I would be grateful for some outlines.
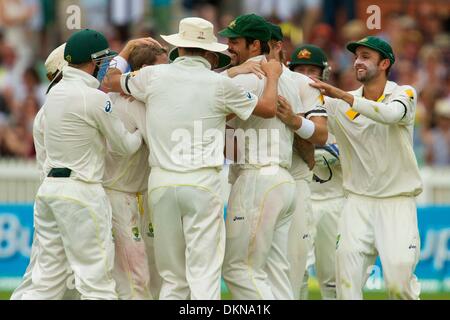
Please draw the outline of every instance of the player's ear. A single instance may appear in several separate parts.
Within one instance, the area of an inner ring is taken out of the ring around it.
[[[379,65],[383,71],[387,70],[389,68],[390,64],[390,60],[388,59],[382,59],[379,64]]]

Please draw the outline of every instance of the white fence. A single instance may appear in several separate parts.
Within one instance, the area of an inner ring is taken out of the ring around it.
[[[39,187],[39,173],[35,161],[28,161],[12,159],[0,159],[0,203],[28,203],[33,202],[36,193]],[[425,167],[421,169],[421,174],[423,179],[424,189],[423,193],[418,198],[419,205],[430,204],[450,204],[450,167],[438,168]],[[225,200],[230,189],[227,183],[227,176],[228,170],[223,170],[223,176],[224,192],[223,196]]]

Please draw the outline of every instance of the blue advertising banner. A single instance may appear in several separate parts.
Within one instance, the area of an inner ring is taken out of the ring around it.
[[[450,291],[450,205],[440,207],[426,207],[418,208],[418,217],[421,240],[421,258],[416,270],[416,274],[421,282],[423,291]],[[33,207],[30,203],[21,205],[0,205],[0,290],[9,290],[14,288],[22,276],[28,264],[33,234]],[[382,271],[378,262],[373,271],[373,275],[369,278],[366,288],[375,290],[382,288]]]

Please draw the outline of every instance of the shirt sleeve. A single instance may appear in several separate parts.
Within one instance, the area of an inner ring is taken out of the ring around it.
[[[36,116],[33,125],[33,137],[36,154],[36,159],[39,171],[41,175],[41,182],[45,176],[44,166],[46,159],[46,152],[44,138],[44,113],[42,108]]]
[[[230,79],[235,85],[236,85],[240,87],[245,90],[250,92],[258,97],[261,97],[264,91],[266,79],[259,79],[256,75],[252,74],[242,74]]]
[[[142,102],[145,102],[147,97],[150,77],[152,71],[152,67],[148,66],[141,69],[141,70],[128,73],[122,75],[120,79],[120,84],[123,92],[132,96],[136,99]]]
[[[310,86],[309,84],[314,82],[313,80],[305,76],[301,75],[296,75],[297,79],[296,80],[299,90],[300,97],[303,104],[305,118],[309,119],[309,118],[317,116],[327,116],[327,111],[324,105],[324,97],[319,90]]]
[[[403,86],[394,93],[389,103],[377,102],[360,97],[354,97],[354,101],[352,107],[353,110],[377,122],[388,124],[410,125],[414,121],[417,99],[417,95],[415,89],[409,86]]]
[[[133,133],[129,133],[120,119],[114,111],[114,107],[111,101],[106,94],[102,98],[94,99],[96,102],[96,106],[92,106],[87,110],[92,110],[91,115],[99,130],[107,140],[112,152],[123,155],[133,154],[139,149],[142,143],[142,139],[140,131],[138,130]]]
[[[136,126],[140,132],[147,146],[148,146],[147,132],[146,127],[146,109],[144,104],[143,103],[136,100],[129,103],[129,107],[130,115],[136,125]]]
[[[230,114],[234,113],[238,117],[243,120],[247,120],[253,112],[256,106],[258,101],[258,97],[252,93],[234,84],[232,80],[228,78],[223,78],[221,82],[221,86],[219,94],[219,104],[222,111],[226,114]]]

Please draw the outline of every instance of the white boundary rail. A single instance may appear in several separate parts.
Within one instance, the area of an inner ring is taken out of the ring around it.
[[[0,203],[32,203],[39,186],[39,172],[35,161],[20,160],[14,159],[0,159]],[[423,193],[417,199],[419,205],[450,204],[450,167],[439,168],[433,167],[425,167],[421,169],[421,174],[423,179],[424,189]],[[223,197],[226,202],[230,188],[227,182],[228,166],[222,172],[222,180],[224,187]]]

